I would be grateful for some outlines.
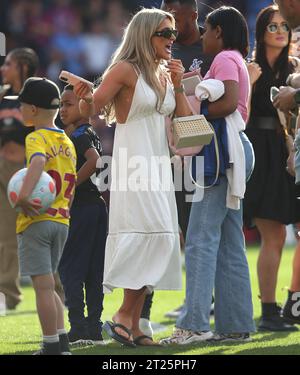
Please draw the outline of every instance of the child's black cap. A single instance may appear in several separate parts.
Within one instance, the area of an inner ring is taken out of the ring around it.
[[[60,94],[57,85],[53,82],[45,78],[35,77],[31,77],[26,80],[18,96],[7,96],[3,98],[8,99],[17,99],[21,102],[45,109],[58,109],[60,102]]]

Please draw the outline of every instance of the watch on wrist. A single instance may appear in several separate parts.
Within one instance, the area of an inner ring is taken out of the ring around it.
[[[297,90],[294,95],[294,99],[296,104],[299,106],[300,104],[300,90]]]
[[[174,87],[174,92],[177,93],[184,93],[185,92],[184,87],[183,85],[180,85],[180,87]]]

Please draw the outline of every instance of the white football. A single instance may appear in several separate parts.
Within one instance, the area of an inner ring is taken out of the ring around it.
[[[40,178],[33,191],[28,201],[32,201],[41,205],[43,207],[39,211],[40,214],[44,213],[51,206],[54,201],[56,197],[56,186],[54,181],[50,175],[44,171],[43,171]],[[7,193],[8,199],[12,207],[14,208],[21,188],[23,183],[24,178],[27,172],[27,168],[23,168],[15,173],[11,178],[8,184]],[[22,210],[18,207],[17,210],[19,212]]]

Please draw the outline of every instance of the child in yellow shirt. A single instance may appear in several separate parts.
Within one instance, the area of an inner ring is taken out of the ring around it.
[[[57,128],[53,122],[57,115],[60,102],[59,88],[51,81],[37,77],[27,79],[18,97],[21,103],[21,110],[26,126],[34,126],[35,130],[26,137],[26,166],[28,170],[21,188],[16,205],[22,209],[17,219],[17,233],[20,270],[22,276],[31,276],[36,296],[37,309],[43,334],[43,348],[34,354],[43,355],[70,354],[67,334],[64,327],[64,317],[62,304],[54,289],[54,279],[53,275],[56,271],[68,233],[69,217],[69,211],[76,181],[76,153],[73,145],[63,130]],[[56,199],[46,213],[38,214],[39,205],[29,200],[31,194],[43,171],[51,175],[56,184]]]

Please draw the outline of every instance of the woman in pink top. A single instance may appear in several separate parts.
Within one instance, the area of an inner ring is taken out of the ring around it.
[[[212,187],[204,190],[202,201],[194,201],[192,205],[185,248],[186,264],[186,305],[176,323],[175,331],[171,337],[162,340],[162,344],[186,344],[203,341],[235,341],[246,342],[251,340],[250,332],[255,331],[249,273],[247,261],[245,254],[245,246],[242,228],[242,210],[229,209],[226,205],[226,198],[228,185],[226,174],[219,174],[218,183]],[[247,103],[249,92],[249,78],[244,59],[248,53],[248,31],[245,19],[234,7],[220,7],[207,16],[203,38],[204,53],[215,57],[211,67],[205,78],[210,78],[224,81],[225,93],[218,101],[208,104],[208,120],[215,120],[221,122],[226,126],[224,119],[238,109],[245,121],[247,117]],[[253,162],[252,146],[241,131],[240,136],[244,147],[246,163],[245,168],[251,169]],[[210,330],[210,307],[213,290],[215,294],[215,335]],[[204,156],[204,163],[208,162]]]
[[[210,69],[207,73],[204,79],[215,79],[223,81],[225,86],[226,85],[234,86],[228,90],[225,90],[225,94],[230,95],[231,93],[235,96],[233,98],[237,103],[237,108],[245,121],[247,121],[248,113],[247,105],[250,89],[250,83],[248,71],[244,59],[240,51],[234,50],[224,50],[217,55],[213,61]],[[220,100],[216,103],[220,104]],[[238,93],[236,90],[238,86]],[[230,103],[233,104],[234,100]],[[234,82],[229,83],[230,81]]]

